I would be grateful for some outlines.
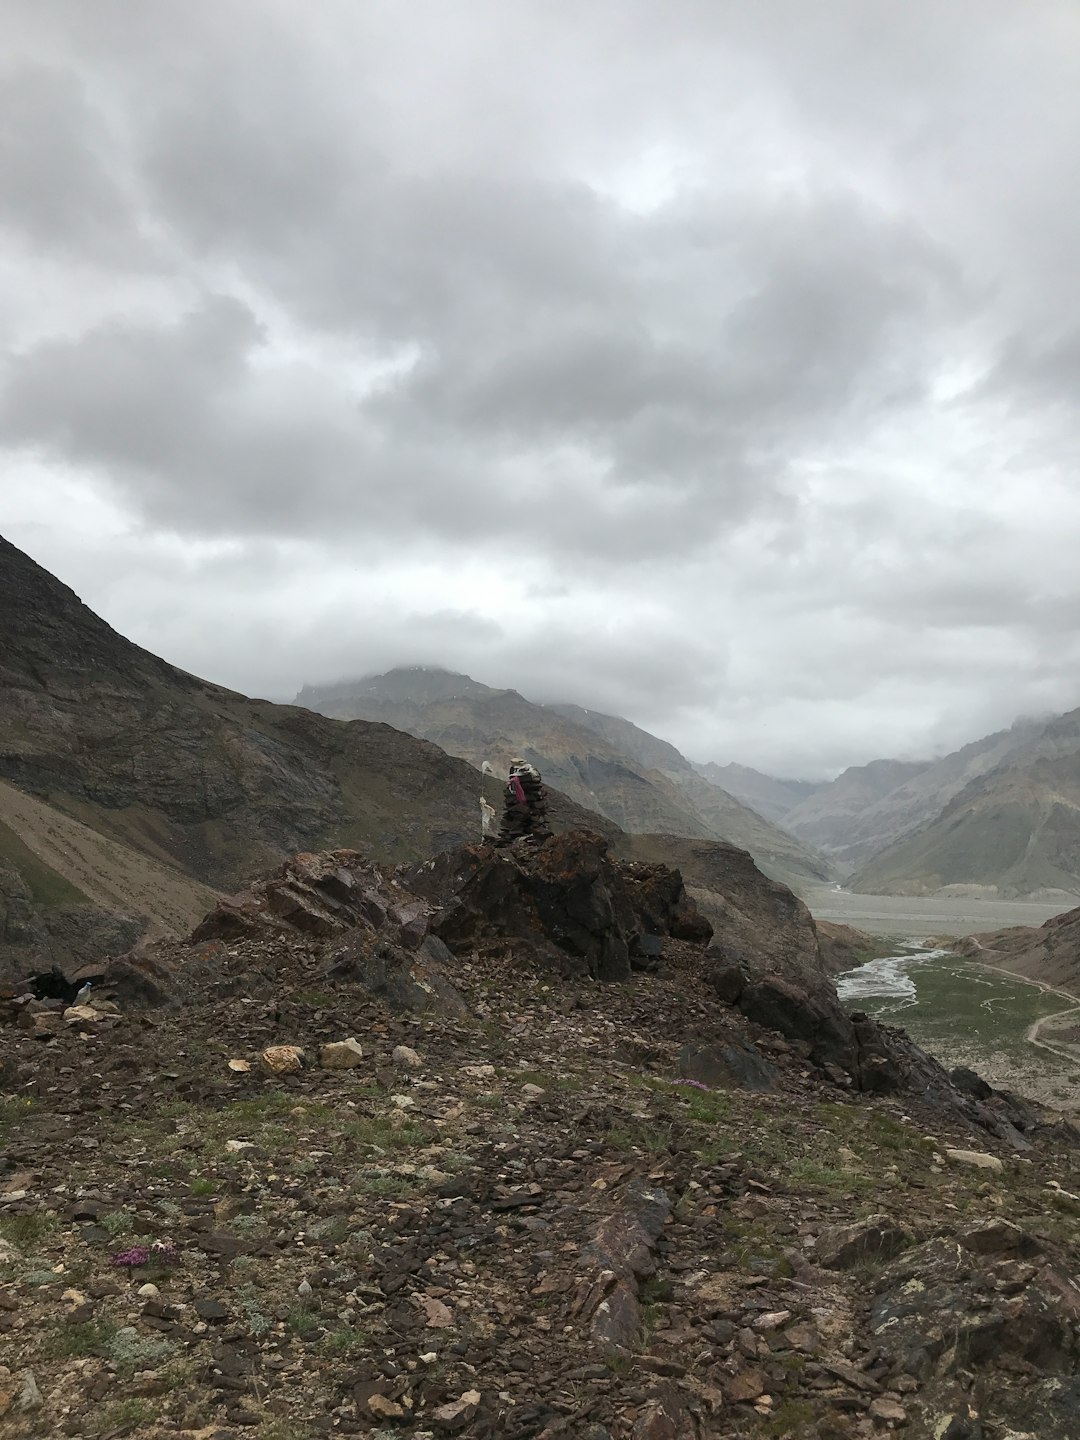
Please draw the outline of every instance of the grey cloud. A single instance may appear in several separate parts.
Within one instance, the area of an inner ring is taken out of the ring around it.
[[[10,62],[0,77],[0,221],[23,234],[30,244],[84,260],[133,266],[146,263],[150,257],[130,201],[110,164],[116,159],[116,141],[101,111],[92,103],[76,72],[61,67],[40,65],[18,70]]]
[[[63,547],[64,516],[46,517],[59,565],[84,567],[91,597],[144,643],[228,683],[288,695],[305,679],[438,659],[531,694],[627,712],[701,754],[813,770],[966,737],[964,725],[1005,723],[1016,709],[1071,700],[1077,585],[1068,560],[1080,513],[1061,492],[1079,441],[1075,323],[1068,310],[1080,214],[1067,180],[1080,162],[1080,45],[1065,0],[1018,12],[1003,0],[868,7],[859,0],[684,0],[670,13],[636,0],[523,4],[325,0],[317,15],[292,0],[196,4],[9,0],[7,82],[0,96],[0,265],[17,278],[36,249],[34,284],[72,287],[95,266],[95,316],[36,316],[31,281],[4,306],[25,322],[0,367],[0,438],[27,473],[24,525],[40,523],[33,488],[78,484],[101,503],[103,534]],[[135,281],[155,269],[152,304]]]

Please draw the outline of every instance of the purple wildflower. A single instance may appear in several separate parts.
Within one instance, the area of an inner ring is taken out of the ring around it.
[[[675,1085],[694,1088],[700,1091],[710,1092],[710,1087],[698,1081],[691,1079],[675,1079],[670,1082]]]
[[[150,1248],[143,1246],[136,1246],[124,1251],[113,1254],[111,1262],[114,1266],[130,1268],[146,1265],[150,1257]]]

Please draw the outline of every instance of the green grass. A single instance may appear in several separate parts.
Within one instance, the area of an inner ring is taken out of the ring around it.
[[[191,1181],[190,1188],[193,1195],[198,1196],[208,1196],[215,1193],[220,1187],[218,1181],[209,1178],[197,1177]]]
[[[8,1132],[13,1132],[34,1113],[34,1100],[30,1097],[0,1096],[0,1137],[6,1136]]]
[[[90,904],[86,895],[36,856],[9,826],[0,821],[0,859],[7,860],[21,876],[29,891],[32,904],[38,909],[44,911]]]
[[[302,1338],[308,1338],[314,1335],[321,1327],[319,1320],[311,1311],[300,1307],[296,1307],[288,1312],[285,1321],[287,1329],[292,1333]]]
[[[0,1217],[0,1236],[22,1251],[32,1250],[41,1246],[55,1234],[59,1227],[58,1217],[52,1212],[40,1211]]]
[[[99,1223],[114,1239],[131,1234],[134,1228],[136,1217],[132,1209],[122,1208],[102,1216]]]
[[[394,1175],[359,1175],[353,1182],[351,1187],[356,1193],[389,1197],[400,1197],[414,1192],[417,1188],[417,1181],[411,1177]]]
[[[331,1356],[352,1356],[369,1350],[371,1346],[370,1336],[364,1330],[352,1329],[342,1329],[326,1333],[319,1342],[319,1349]]]
[[[55,1360],[73,1358],[82,1358],[106,1354],[118,1331],[116,1324],[97,1320],[81,1322],[63,1323],[43,1333],[36,1347],[36,1352],[43,1360]]]
[[[112,1402],[104,1407],[93,1422],[95,1427],[93,1434],[104,1435],[127,1428],[134,1428],[151,1424],[157,1417],[158,1412],[150,1402],[140,1397],[129,1397]]]

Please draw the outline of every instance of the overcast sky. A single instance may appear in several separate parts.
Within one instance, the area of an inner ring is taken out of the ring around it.
[[[934,754],[1027,714],[1080,706],[1080,8],[1074,0],[473,0],[1,0],[5,43],[0,69],[0,528],[128,636],[187,669],[248,692],[289,699],[301,685],[415,663],[443,664],[541,700],[567,700],[624,714],[702,759],[737,760],[779,773],[817,776],[879,756]]]

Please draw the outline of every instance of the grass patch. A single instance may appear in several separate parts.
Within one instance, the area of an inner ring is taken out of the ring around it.
[[[353,1183],[352,1188],[356,1193],[389,1197],[400,1197],[415,1191],[417,1187],[417,1181],[412,1177],[385,1174],[359,1175]]]
[[[437,1131],[423,1122],[408,1120],[395,1124],[390,1115],[375,1116],[358,1116],[345,1121],[345,1133],[359,1144],[384,1150],[396,1150],[422,1147],[432,1142],[437,1136]]]
[[[788,1440],[788,1437],[804,1436],[815,1421],[815,1414],[812,1404],[801,1400],[789,1400],[782,1403],[768,1420],[766,1434],[776,1440]]]
[[[788,1178],[802,1185],[835,1193],[859,1193],[874,1187],[874,1181],[867,1176],[854,1172],[820,1164],[814,1160],[805,1158],[796,1161],[789,1167]]]
[[[20,1250],[31,1250],[41,1246],[55,1234],[59,1227],[59,1222],[56,1213],[45,1211],[5,1216],[0,1219],[0,1237],[6,1240]]]
[[[19,1125],[30,1117],[34,1109],[34,1102],[31,1096],[0,1096],[0,1135],[16,1130]]]
[[[113,1238],[131,1234],[133,1230],[136,1218],[134,1212],[127,1208],[123,1208],[102,1216],[99,1223]]]
[[[288,1312],[285,1321],[287,1329],[293,1334],[301,1338],[311,1338],[321,1327],[318,1317],[307,1309],[296,1307]]]
[[[0,859],[5,859],[19,872],[30,893],[31,902],[38,910],[49,910],[72,906],[81,906],[89,903],[88,897],[34,854],[8,825],[0,821]]]
[[[358,1329],[343,1329],[326,1333],[319,1342],[320,1350],[331,1356],[352,1356],[370,1349],[371,1344],[370,1337],[365,1331]]]
[[[94,1421],[95,1429],[93,1433],[103,1435],[122,1430],[151,1424],[157,1417],[157,1411],[149,1401],[140,1397],[130,1397],[112,1402],[104,1407]]]
[[[82,1358],[106,1354],[110,1345],[117,1333],[118,1327],[108,1322],[94,1320],[82,1322],[63,1323],[43,1334],[37,1346],[37,1353],[43,1360],[54,1360],[73,1358]]]

